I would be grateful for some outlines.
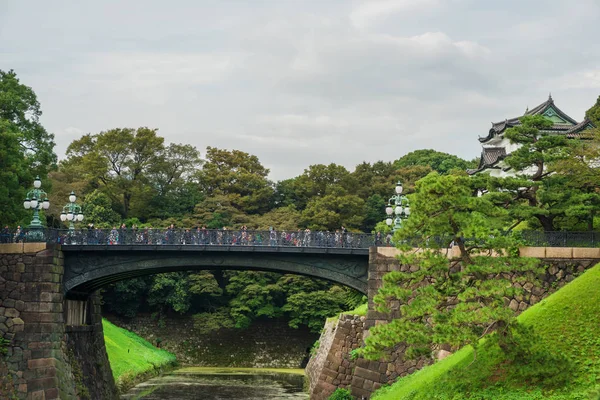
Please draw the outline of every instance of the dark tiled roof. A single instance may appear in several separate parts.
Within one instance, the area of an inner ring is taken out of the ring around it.
[[[530,110],[525,113],[525,115],[538,115],[544,113],[548,107],[553,106],[554,111],[556,111],[556,114],[564,120],[568,121],[572,124],[577,124],[577,122],[568,115],[561,110],[555,105],[551,95],[550,95],[547,101]]]
[[[506,157],[507,153],[505,147],[484,147],[482,151],[478,168],[474,169],[468,169],[467,172],[470,176],[487,168],[493,167],[500,161]]]
[[[585,119],[585,120],[574,126],[571,126],[569,130],[565,133],[568,138],[586,138],[584,137],[590,138],[590,134],[586,134],[582,132],[586,130],[595,127],[591,122],[589,119]]]
[[[549,96],[548,100],[530,110],[527,110],[524,115],[538,115],[542,114],[551,106],[558,116],[567,121],[571,124],[556,123],[547,131],[556,131],[567,130],[573,126],[572,124],[578,125],[578,123],[555,105],[551,96]],[[500,134],[507,129],[521,124],[518,116],[514,118],[508,119],[500,122],[492,123],[492,127],[486,137],[480,137],[479,142],[487,142],[495,136]]]
[[[499,161],[503,159],[507,155],[505,147],[484,147],[482,153],[480,163],[480,167],[485,166],[491,166],[495,164]]]

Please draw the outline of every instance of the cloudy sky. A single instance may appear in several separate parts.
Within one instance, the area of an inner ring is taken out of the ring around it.
[[[14,69],[24,83],[34,88],[42,105],[44,126],[56,135],[57,152],[61,158],[68,144],[82,135],[118,127],[152,126],[169,142],[193,144],[204,153],[206,146],[241,150],[257,155],[275,180],[297,176],[310,164],[335,162],[351,169],[361,161],[393,160],[415,149],[432,148],[470,159],[479,155],[478,136],[485,136],[491,122],[516,116],[546,100],[550,91],[559,107],[579,121],[600,94],[600,23],[600,0],[529,0],[366,0],[148,1],[54,1],[0,0],[0,70]]]

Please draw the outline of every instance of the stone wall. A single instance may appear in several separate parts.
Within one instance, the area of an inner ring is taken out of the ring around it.
[[[363,371],[356,367],[356,361],[352,356],[351,351],[359,347],[362,343],[362,337],[364,329],[364,317],[348,315],[341,315],[334,327],[327,327],[323,332],[320,339],[324,344],[320,347],[317,354],[307,367],[307,374],[309,378],[310,396],[311,400],[325,400],[338,388],[349,388],[355,378],[357,387],[360,379],[362,385],[370,385],[370,389],[374,390],[374,381],[370,380],[370,371],[365,371],[367,376],[363,378]]]
[[[305,372],[308,383],[308,392],[312,394],[318,381],[334,341],[338,319],[330,319],[325,321],[325,325],[318,340],[315,344],[310,360],[305,368]]]
[[[347,324],[347,317],[340,320],[335,330],[335,339],[330,349],[322,349],[326,354],[326,363],[321,372],[316,383],[311,382],[311,399],[325,399],[338,387],[350,387],[353,395],[360,399],[368,399],[373,392],[382,385],[394,383],[398,378],[412,373],[433,362],[433,358],[423,358],[416,360],[403,360],[404,348],[401,344],[392,352],[388,361],[371,361],[363,359],[350,360],[350,352],[362,345],[362,337],[368,336],[368,328],[381,323],[385,323],[397,315],[399,304],[392,304],[390,315],[377,312],[372,300],[381,286],[383,275],[394,270],[406,271],[415,270],[419,266],[401,265],[396,256],[398,251],[393,248],[371,248],[369,260],[368,295],[368,310],[366,318],[362,319],[365,331],[358,343],[348,346],[358,334],[350,329]],[[524,293],[505,300],[507,305],[519,313],[562,287],[584,271],[600,262],[600,249],[585,249],[525,248],[520,250],[523,256],[537,257],[546,265],[545,274],[541,277],[542,285],[537,287],[531,282],[515,283],[515,286],[524,288]],[[347,375],[348,366],[352,372],[349,383]],[[321,353],[316,357],[324,357]],[[343,332],[349,336],[345,338]]]
[[[79,370],[71,364],[77,357],[68,356],[75,353],[69,346],[69,337],[64,320],[64,304],[62,284],[63,268],[63,258],[59,246],[52,246],[41,243],[0,244],[0,337],[7,341],[6,348],[6,355],[0,359],[0,398],[57,399],[70,399],[79,397],[100,398],[106,399],[117,398],[108,361],[100,375],[107,377],[100,384],[104,385],[98,393],[95,387],[88,388],[81,381],[90,371],[85,368]],[[88,340],[104,343],[101,330],[97,332],[97,326],[93,325],[90,332],[95,334]],[[85,357],[89,362],[101,364],[102,360],[93,358],[87,353]],[[81,338],[70,342],[81,341]]]
[[[515,282],[514,287],[523,288],[524,292],[512,298],[505,299],[507,305],[515,311],[520,312],[539,301],[571,281],[584,271],[600,262],[600,249],[570,248],[537,248],[528,247],[520,249],[523,256],[539,258],[541,262],[545,267],[545,276],[539,277],[542,285],[534,285],[533,282],[517,283],[516,276],[507,277]],[[404,272],[416,270],[419,266],[402,265],[397,258],[398,250],[394,248],[371,248],[369,259],[368,294],[368,310],[366,324],[367,329],[379,323],[385,323],[397,315],[399,304],[392,304],[390,315],[376,312],[373,299],[383,282],[383,276],[389,272],[397,270]]]
[[[88,300],[89,321],[86,325],[72,326],[66,325],[66,343],[67,355],[71,364],[78,392],[88,393],[91,399],[109,399],[118,398],[118,391],[116,387],[107,355],[105,345],[102,322],[101,305],[100,295],[94,294]]]
[[[131,320],[108,314],[106,318],[117,325],[135,333],[154,344],[157,338],[161,338],[161,347],[177,356],[178,362],[182,365],[226,367],[281,368],[302,368],[308,360],[309,351],[319,335],[303,327],[296,329],[289,327],[287,321],[282,319],[267,319],[254,321],[248,329],[223,329],[211,334],[199,334],[194,327],[194,322],[191,316],[171,316],[159,321],[147,314],[141,314]]]

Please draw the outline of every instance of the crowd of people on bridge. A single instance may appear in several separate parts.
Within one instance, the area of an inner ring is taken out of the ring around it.
[[[295,230],[283,230],[279,231],[272,227],[267,231],[249,229],[244,225],[238,229],[229,229],[225,227],[218,229],[209,229],[205,226],[185,229],[176,228],[174,224],[162,229],[150,227],[139,228],[135,224],[128,228],[125,224],[107,229],[97,228],[91,222],[86,229],[70,230],[60,230],[54,239],[57,243],[68,244],[74,243],[95,245],[102,244],[112,245],[135,244],[162,245],[218,245],[310,247],[363,248],[374,244],[378,246],[391,245],[391,234],[384,235],[380,231],[374,235],[348,232],[345,227],[332,231],[312,231],[308,228]],[[18,225],[15,230],[5,226],[0,232],[0,243],[18,243],[28,241],[27,230]]]
[[[91,222],[86,229],[68,230],[46,230],[46,241],[50,241],[63,244],[118,245],[208,245],[310,247],[347,248],[365,248],[374,244],[375,240],[383,245],[384,241],[381,235],[376,235],[348,232],[344,226],[334,231],[312,231],[308,228],[293,230],[278,230],[271,226],[267,231],[250,229],[244,225],[237,229],[229,229],[225,227],[218,229],[209,229],[205,226],[192,228],[177,228],[172,224],[164,229],[149,227],[140,228],[134,224],[130,228],[124,224],[107,229],[97,228]],[[19,226],[13,231],[6,225],[0,234],[0,243],[15,243],[29,241],[28,230]]]
[[[366,235],[350,233],[344,228],[334,231],[324,231],[312,232],[309,228],[290,231],[283,230],[278,231],[271,226],[268,231],[254,230],[248,229],[245,225],[234,231],[225,227],[218,229],[209,229],[205,226],[193,228],[179,229],[172,225],[163,230],[150,227],[139,228],[135,225],[128,229],[124,224],[119,227],[114,226],[111,230],[96,229],[91,223],[84,236],[79,240],[84,240],[88,244],[107,244],[111,245],[128,244],[173,245],[219,245],[309,247],[360,247],[361,239]],[[83,235],[79,231],[79,236]]]
[[[23,242],[27,239],[25,235],[26,231],[19,225],[14,231],[10,229],[8,225],[5,225],[3,229],[0,232],[0,243],[18,243]]]

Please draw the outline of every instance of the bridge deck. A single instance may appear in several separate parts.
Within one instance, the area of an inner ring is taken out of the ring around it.
[[[132,245],[99,245],[77,244],[63,244],[61,247],[63,252],[125,252],[138,251],[142,252],[146,251],[189,252],[238,252],[242,253],[246,252],[253,253],[285,253],[296,254],[300,253],[315,254],[359,255],[369,256],[369,248],[320,247],[284,246],[266,246],[244,245],[197,245],[193,244],[157,245],[140,244]]]

